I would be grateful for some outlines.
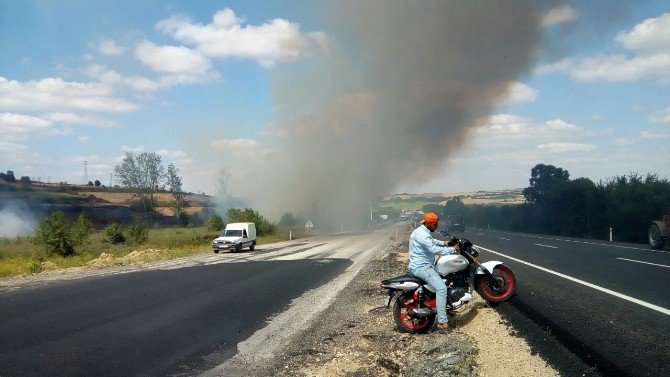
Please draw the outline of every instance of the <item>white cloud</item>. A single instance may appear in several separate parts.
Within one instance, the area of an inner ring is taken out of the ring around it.
[[[261,147],[261,143],[255,140],[247,139],[243,139],[216,139],[212,141],[212,146],[223,149],[231,149],[242,148],[246,149],[251,148],[257,148]]]
[[[549,141],[578,139],[590,136],[592,133],[579,126],[568,123],[560,119],[552,120],[540,123],[533,123],[529,119],[509,114],[497,114],[487,118],[484,122],[480,121],[480,125],[474,128],[479,138],[486,140],[490,143],[498,143],[507,144],[511,142],[517,142],[521,140],[538,142]]]
[[[124,153],[126,152],[141,153],[145,151],[146,147],[143,145],[141,145],[133,147],[125,145],[122,145],[121,149]]]
[[[89,142],[92,139],[88,136],[80,136],[79,138],[78,136],[78,141],[82,142],[83,143]]]
[[[31,150],[27,145],[23,144],[1,141],[0,142],[0,160],[8,166],[17,167],[18,164],[24,164],[28,161],[35,161],[41,156]],[[16,169],[14,173],[17,173]],[[18,173],[24,175],[24,173]]]
[[[47,78],[36,81],[21,82],[0,77],[0,110],[13,111],[54,111],[58,112],[67,111],[118,112],[128,112],[137,110],[138,106],[121,98],[115,97],[111,87],[107,84],[90,82],[86,83],[76,82],[67,82],[60,78]]]
[[[178,40],[194,46],[200,51],[208,56],[222,58],[246,58],[255,60],[265,67],[270,68],[278,62],[290,61],[308,55],[317,49],[325,46],[327,42],[326,34],[317,32],[301,33],[299,25],[280,18],[271,20],[259,26],[251,25],[241,25],[245,21],[237,17],[231,9],[225,8],[214,15],[212,22],[206,25],[197,24],[184,17],[174,16],[159,22],[156,26],[158,30],[171,35]]]
[[[655,79],[664,84],[670,83],[670,13],[666,13],[656,18],[650,18],[637,25],[629,32],[621,32],[617,35],[616,39],[623,47],[636,53],[636,55],[628,56],[623,54],[611,55],[598,55],[594,57],[576,58],[567,58],[555,63],[538,67],[536,73],[565,72],[574,78],[581,81],[609,81],[613,82],[632,81],[646,78]]]
[[[183,74],[202,79],[206,78],[209,74],[212,67],[210,60],[206,57],[194,50],[181,46],[158,46],[148,41],[142,41],[137,46],[135,52],[138,59],[145,65],[156,72],[174,74]]]
[[[575,21],[579,16],[578,12],[573,8],[566,4],[559,7],[553,8],[547,12],[542,15],[541,19],[540,24],[544,27],[556,24],[570,22]]]
[[[538,91],[525,84],[521,82],[516,81],[512,83],[512,85],[506,103],[510,104],[532,102],[536,99],[538,95]]]
[[[164,157],[174,162],[178,167],[183,166],[187,166],[191,165],[196,161],[187,154],[187,153],[181,150],[171,151],[164,149],[159,149],[156,153],[162,157]]]
[[[105,39],[100,41],[95,44],[94,49],[103,55],[109,56],[113,56],[120,55],[124,53],[126,49],[116,44],[114,40],[109,39]]]
[[[87,115],[81,115],[73,113],[50,113],[43,116],[48,120],[55,123],[72,124],[89,125],[101,127],[113,127],[118,126],[118,123],[105,119],[93,116]]]
[[[653,123],[670,123],[670,107],[667,108],[654,113],[649,116],[648,120]]]
[[[235,157],[256,158],[262,159],[279,152],[276,149],[270,148],[258,141],[249,139],[238,138],[236,139],[216,139],[211,142],[211,145],[216,148],[224,151]]]
[[[666,54],[670,52],[670,13],[665,13],[657,18],[650,18],[635,26],[631,32],[620,32],[615,39],[624,47],[630,50],[640,51],[649,54],[655,54],[657,53]]]
[[[167,82],[156,81],[142,76],[125,76],[102,65],[92,64],[85,69],[85,73],[90,77],[96,80],[112,85],[123,85],[142,92],[151,92],[170,86]]]
[[[51,122],[40,118],[22,114],[10,113],[0,113],[0,131],[2,131],[2,135],[0,137],[5,137],[9,134],[22,134],[39,132],[43,132],[51,128],[52,124]]]
[[[649,131],[645,131],[641,132],[640,137],[644,139],[661,139],[670,138],[670,130],[653,130]]]
[[[547,144],[542,144],[538,145],[538,149],[551,153],[563,153],[584,152],[588,152],[592,151],[596,149],[596,145],[591,144],[573,143],[549,143]]]

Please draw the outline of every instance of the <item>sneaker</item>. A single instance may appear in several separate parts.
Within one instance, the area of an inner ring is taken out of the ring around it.
[[[455,308],[459,307],[465,303],[470,301],[471,299],[472,301],[472,296],[470,293],[466,292],[458,301],[452,303],[452,307]]]
[[[448,322],[443,322],[445,323],[438,323],[436,327],[437,331],[447,334],[451,333],[453,330],[453,329],[449,324]]]

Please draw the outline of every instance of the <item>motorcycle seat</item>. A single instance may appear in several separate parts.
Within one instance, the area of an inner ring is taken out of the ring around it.
[[[382,281],[382,284],[387,285],[387,284],[396,283],[409,282],[413,282],[422,285],[426,283],[421,279],[415,277],[409,274],[405,274]]]

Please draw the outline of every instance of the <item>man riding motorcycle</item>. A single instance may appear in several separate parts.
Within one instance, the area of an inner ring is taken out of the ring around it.
[[[437,329],[448,332],[450,330],[448,322],[447,309],[446,310],[448,292],[447,287],[435,268],[434,263],[434,255],[445,255],[460,252],[459,245],[435,239],[431,233],[435,231],[438,227],[439,217],[434,213],[428,211],[420,222],[422,224],[411,233],[409,240],[409,259],[408,270],[414,277],[422,279],[436,289],[436,305],[438,322]]]

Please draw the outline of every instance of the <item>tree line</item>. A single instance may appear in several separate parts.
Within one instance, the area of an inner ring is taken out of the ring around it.
[[[642,243],[646,242],[647,231],[652,220],[659,220],[663,214],[670,210],[670,182],[665,178],[661,179],[655,174],[640,175],[636,173],[611,178],[595,183],[587,178],[570,179],[569,171],[551,165],[539,164],[532,168],[528,186],[522,191],[527,202],[516,205],[466,205],[458,198],[449,200],[445,206],[425,205],[424,210],[436,211],[445,215],[463,215],[468,225],[514,231],[558,235],[570,237],[605,239],[609,239],[609,228],[613,229],[614,240],[618,241]]]

